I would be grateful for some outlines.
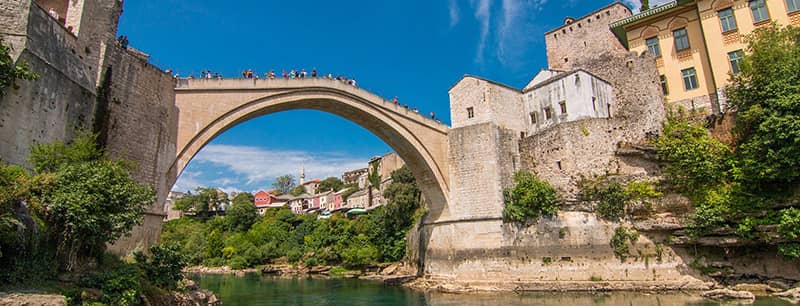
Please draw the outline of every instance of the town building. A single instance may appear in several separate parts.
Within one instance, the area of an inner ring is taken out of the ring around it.
[[[773,21],[781,25],[800,25],[800,0],[676,0],[615,22],[610,25],[614,34],[627,49],[639,53],[648,52],[656,57],[656,64],[660,74],[660,82],[667,101],[672,105],[680,105],[687,109],[704,109],[708,112],[723,112],[726,107],[724,89],[730,82],[730,75],[739,73],[739,65],[745,51],[747,43],[745,37],[759,27],[769,26]]]
[[[365,188],[368,183],[368,178],[369,168],[361,168],[363,169],[352,170],[354,171],[345,172],[342,176],[342,180],[345,185],[348,185],[352,184],[357,185],[359,189]]]
[[[287,203],[291,210],[293,214],[298,215],[305,214],[307,209],[309,209],[311,205],[310,201],[311,195],[305,193],[298,196],[287,196]]]
[[[322,180],[318,179],[314,179],[309,181],[301,183],[301,186],[303,186],[305,190],[305,193],[310,194],[316,194],[318,188]]]
[[[257,192],[254,196],[254,205],[260,215],[264,215],[267,209],[275,209],[284,207],[287,205],[288,199],[285,197],[281,197],[274,195],[276,194],[275,190],[271,190],[267,191],[261,191]]]

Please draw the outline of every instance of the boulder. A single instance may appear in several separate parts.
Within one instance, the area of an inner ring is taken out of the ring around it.
[[[796,288],[790,289],[783,292],[777,293],[773,295],[775,296],[794,299],[800,299],[800,286]]]
[[[755,296],[753,293],[746,291],[739,291],[728,289],[717,289],[708,291],[702,293],[703,298],[718,299],[736,299],[751,300],[755,300]]]
[[[768,295],[766,294],[781,291],[773,288],[766,284],[755,284],[741,283],[743,284],[738,284],[731,289],[738,291],[745,291],[750,292],[757,295]]]

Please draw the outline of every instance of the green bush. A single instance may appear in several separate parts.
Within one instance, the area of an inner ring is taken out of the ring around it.
[[[513,188],[504,190],[504,196],[505,206],[503,212],[503,217],[506,222],[526,222],[529,220],[536,220],[543,216],[552,216],[556,214],[559,208],[557,194],[554,188],[546,182],[541,180],[533,174],[528,172],[518,172],[514,178],[516,184]]]
[[[184,276],[183,271],[187,264],[185,257],[181,254],[179,246],[175,245],[165,245],[154,245],[149,248],[151,255],[149,259],[144,253],[138,252],[134,254],[136,263],[139,268],[149,282],[159,288],[170,290],[175,289]]]
[[[634,231],[630,232],[622,227],[618,227],[615,232],[611,239],[610,244],[613,250],[616,257],[623,261],[630,255],[630,245],[635,245],[639,237],[639,233]]]
[[[83,303],[100,302],[109,305],[119,305],[123,306],[130,305],[141,305],[141,300],[140,298],[142,290],[140,271],[134,265],[122,265],[112,270],[93,276],[82,282],[81,287],[90,288],[96,288],[102,291],[102,295],[99,301],[85,300],[83,296],[77,297],[73,297],[72,303],[78,304]]]
[[[625,215],[625,211],[626,205],[629,200],[629,197],[624,188],[619,182],[613,182],[597,190],[598,205],[597,210],[598,215],[608,220],[617,221]]]

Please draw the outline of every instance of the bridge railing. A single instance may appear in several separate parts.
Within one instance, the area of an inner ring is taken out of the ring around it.
[[[258,89],[279,89],[290,88],[313,87],[315,86],[342,89],[346,91],[357,91],[368,96],[372,96],[382,102],[382,107],[390,109],[396,113],[404,115],[408,117],[417,117],[417,120],[446,130],[447,126],[441,122],[412,109],[402,105],[394,103],[363,88],[351,85],[339,80],[323,78],[296,78],[292,79],[282,78],[263,78],[255,79],[233,78],[176,78],[176,89],[190,90],[193,89],[203,90],[212,89],[243,89],[247,88]]]

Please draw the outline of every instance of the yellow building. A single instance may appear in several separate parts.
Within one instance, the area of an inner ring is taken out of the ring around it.
[[[665,96],[671,105],[680,105],[688,109],[695,109],[710,112],[719,112],[725,109],[724,87],[729,83],[731,73],[738,73],[738,63],[742,57],[746,48],[745,36],[757,28],[767,25],[774,21],[781,25],[800,25],[800,0],[677,0],[615,22],[611,24],[611,29],[620,41],[628,50],[640,53],[647,51],[655,55]]]

